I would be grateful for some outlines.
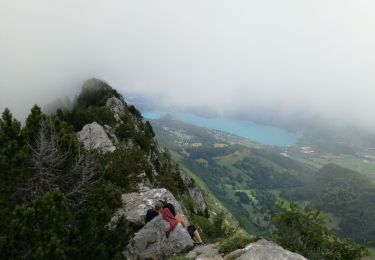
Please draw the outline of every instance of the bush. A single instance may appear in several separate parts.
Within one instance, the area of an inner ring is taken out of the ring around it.
[[[360,259],[368,253],[367,246],[366,244],[357,244],[349,240],[339,238],[333,230],[328,229],[325,225],[325,219],[318,210],[309,205],[301,210],[298,205],[292,202],[289,207],[284,206],[282,201],[278,202],[279,211],[272,220],[276,228],[276,229],[273,233],[274,241],[283,247],[291,251],[299,253],[309,259]]]
[[[78,107],[73,109],[68,115],[68,119],[69,123],[73,125],[75,131],[80,131],[82,128],[84,126],[95,121],[99,124],[102,125],[106,124],[111,125],[113,125],[115,121],[114,117],[111,111],[106,107],[97,107],[91,106],[87,108]]]
[[[144,172],[150,176],[151,168],[147,159],[143,151],[136,147],[131,148],[133,149],[127,150],[120,148],[117,149],[112,153],[105,154],[101,165],[105,165],[104,172],[104,178],[110,181],[114,184],[121,188],[125,192],[136,191],[137,187],[136,185],[141,179],[140,175]]]
[[[226,254],[231,252],[235,250],[243,248],[250,243],[256,242],[260,238],[256,237],[252,237],[245,233],[239,231],[232,236],[228,238],[221,241],[219,245],[219,252],[222,253]]]
[[[212,223],[207,218],[200,216],[196,215],[192,215],[190,218],[191,223],[194,224],[199,231],[202,239],[205,243],[212,242],[214,239],[214,227]]]
[[[67,259],[67,248],[69,233],[69,228],[66,224],[69,218],[69,211],[66,199],[63,193],[56,189],[50,192],[46,193],[33,204],[32,207],[18,206],[12,212],[10,225],[5,229],[6,237],[0,245],[0,258],[9,259],[25,258],[30,259]]]
[[[250,204],[250,200],[248,196],[245,192],[238,192],[238,190],[235,194],[235,196],[239,197],[239,199],[241,203],[249,205]]]

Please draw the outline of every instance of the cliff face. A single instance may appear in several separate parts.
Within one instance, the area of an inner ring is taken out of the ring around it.
[[[193,210],[195,214],[201,215],[209,218],[209,214],[208,207],[204,198],[201,190],[198,188],[193,179],[180,169],[180,176],[184,184],[187,189],[190,196],[193,200],[195,203],[195,207]]]

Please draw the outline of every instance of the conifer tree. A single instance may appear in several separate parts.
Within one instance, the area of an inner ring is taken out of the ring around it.
[[[25,141],[24,136],[22,135],[20,122],[14,119],[9,109],[5,109],[0,120],[0,195],[1,193],[0,202],[0,207],[6,207],[11,206],[15,199],[15,189],[27,172],[27,168],[28,150]]]
[[[42,120],[44,120],[46,117],[42,112],[40,107],[38,105],[34,105],[31,110],[31,114],[27,117],[26,122],[25,128],[23,130],[29,144],[33,143],[39,132],[40,125]]]

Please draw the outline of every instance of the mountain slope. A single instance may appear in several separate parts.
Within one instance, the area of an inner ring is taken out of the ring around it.
[[[0,207],[0,258],[5,259],[23,258],[32,259],[105,259],[122,258],[121,252],[137,227],[131,224],[124,218],[120,219],[114,229],[109,229],[108,224],[116,211],[122,204],[121,195],[146,186],[153,188],[163,187],[170,191],[181,201],[186,213],[193,216],[199,216],[207,226],[211,223],[207,218],[207,213],[196,210],[200,207],[188,191],[195,187],[191,182],[188,188],[181,176],[181,169],[174,163],[166,152],[159,148],[150,123],[144,121],[140,113],[135,107],[127,105],[122,96],[103,81],[92,79],[85,83],[72,108],[61,108],[51,115],[45,115],[37,105],[33,107],[24,127],[6,110],[0,120]]]
[[[350,237],[360,242],[367,240],[375,241],[372,218],[375,198],[373,190],[373,183],[366,177],[356,172],[331,164],[326,165],[316,172],[307,164],[280,155],[279,150],[256,146],[243,140],[237,140],[231,135],[187,124],[170,117],[152,121],[157,136],[161,144],[173,151],[181,164],[195,174],[206,184],[208,188],[231,212],[248,232],[269,236],[270,220],[277,211],[276,203],[278,199],[298,201],[302,206],[310,202],[325,213],[331,225],[339,229],[339,234],[345,237]]]
[[[170,117],[166,117],[159,120],[152,121],[156,134],[161,145],[164,145],[173,152],[181,164],[202,180],[210,191],[231,212],[248,232],[270,237],[270,220],[276,211],[276,202],[281,192],[303,185],[304,180],[309,178],[314,173],[311,169],[298,162],[270,150],[262,149],[250,142],[224,133],[190,125]]]
[[[341,235],[350,237],[357,241],[375,241],[375,225],[373,219],[375,212],[375,185],[367,177],[362,175],[357,172],[344,168],[334,164],[328,164],[321,168],[315,175],[314,181],[306,184],[302,187],[290,193],[290,198],[296,200],[311,200],[318,209],[331,213],[340,218],[339,231]]]

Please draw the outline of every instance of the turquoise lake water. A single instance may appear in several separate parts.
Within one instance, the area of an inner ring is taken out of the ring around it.
[[[186,123],[198,126],[226,132],[249,139],[253,141],[268,145],[279,146],[291,146],[297,143],[298,136],[283,129],[266,125],[256,123],[249,121],[225,118],[207,118],[185,113],[175,113],[152,111],[142,112],[143,117],[147,119],[158,119],[168,114]]]

